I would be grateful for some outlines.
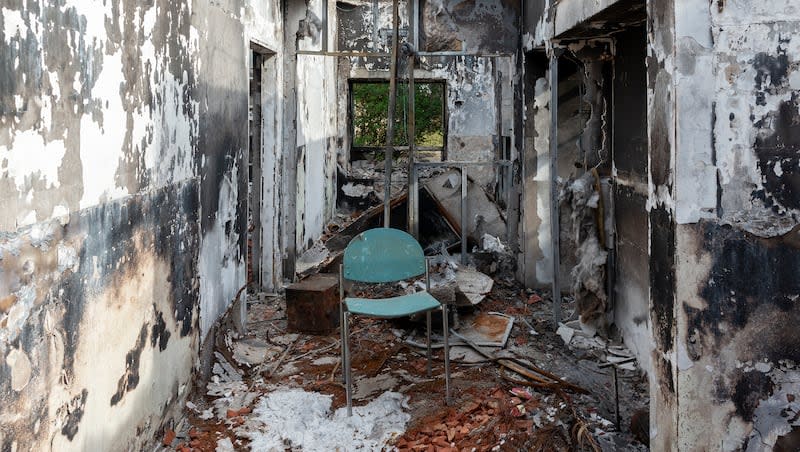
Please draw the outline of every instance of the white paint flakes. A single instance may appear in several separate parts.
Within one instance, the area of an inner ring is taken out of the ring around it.
[[[244,426],[241,435],[251,440],[251,450],[262,451],[302,450],[306,452],[341,450],[352,451],[376,451],[385,450],[390,440],[403,433],[411,415],[405,413],[407,398],[400,393],[386,392],[365,406],[354,407],[352,416],[348,418],[345,406],[331,413],[332,396],[295,389],[280,389],[262,398],[252,416]]]
[[[25,352],[19,349],[12,349],[6,358],[6,363],[9,367],[11,372],[11,386],[14,391],[20,392],[25,388],[30,380],[32,372],[31,362]]]
[[[35,130],[27,130],[16,134],[10,148],[6,145],[0,146],[0,162],[7,160],[8,162],[4,170],[0,172],[0,176],[12,178],[19,191],[24,191],[28,183],[38,179],[44,182],[46,187],[59,187],[58,170],[66,150],[63,140],[56,140],[46,142],[40,132]]]
[[[103,69],[91,91],[91,98],[104,100],[106,105],[100,123],[90,114],[84,114],[81,119],[80,131],[81,135],[80,155],[83,166],[83,195],[80,202],[81,209],[93,206],[102,202],[120,198],[128,194],[127,190],[116,185],[116,174],[120,161],[125,157],[122,149],[125,137],[125,128],[119,121],[126,116],[120,95],[120,87],[124,78],[121,51],[111,55],[105,55],[103,62]]]
[[[21,12],[18,10],[14,10],[6,8],[0,8],[0,14],[2,17],[4,25],[3,30],[6,43],[10,43],[12,38],[13,38],[19,34],[23,33],[26,28]]]

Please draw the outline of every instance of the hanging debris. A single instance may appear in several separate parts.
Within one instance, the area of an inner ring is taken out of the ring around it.
[[[605,289],[606,281],[606,266],[608,254],[601,244],[602,234],[598,225],[598,218],[602,218],[601,204],[602,200],[599,189],[599,179],[595,172],[587,172],[582,176],[567,183],[560,194],[560,203],[568,205],[571,210],[574,240],[578,244],[576,252],[577,263],[572,270],[572,288],[581,322],[591,326],[604,334],[607,327],[608,296]]]

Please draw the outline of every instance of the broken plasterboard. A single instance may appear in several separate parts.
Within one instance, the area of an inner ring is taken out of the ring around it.
[[[492,347],[497,347],[501,348],[505,346],[507,342],[514,324],[514,317],[505,314],[494,312],[480,313],[476,315],[462,318],[462,327],[457,330],[458,334],[475,344],[479,346]],[[422,337],[411,337],[405,341],[409,344],[421,348],[427,348],[424,336]],[[437,337],[432,339],[432,348],[441,348],[444,346],[442,337],[437,335]],[[451,336],[449,342],[451,346],[456,346],[465,343],[461,340]]]
[[[467,187],[467,228],[461,226],[461,173],[457,170],[450,170],[433,178],[426,183],[425,187],[436,201],[449,213],[448,217],[454,221],[459,231],[465,231],[468,237],[477,242],[485,232],[496,237],[502,237],[506,235],[506,224],[498,207],[487,195],[483,188],[470,181]]]
[[[481,302],[492,289],[494,282],[492,278],[472,268],[460,267],[456,273],[456,280],[458,289],[458,293],[462,295],[468,301],[469,305],[475,305]]]

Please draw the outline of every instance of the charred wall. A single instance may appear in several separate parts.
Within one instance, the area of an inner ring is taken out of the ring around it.
[[[800,86],[800,43],[795,32],[800,23],[800,11],[793,2],[774,2],[769,6],[740,2],[719,2],[709,5],[680,4],[676,11],[676,66],[680,81],[678,88],[677,211],[678,291],[675,344],[678,367],[679,436],[681,444],[728,450],[769,450],[798,428],[794,396],[800,388],[796,370],[798,337],[792,325],[800,313],[800,290],[793,275],[800,267],[797,174],[800,163],[800,103],[796,94]],[[712,425],[701,424],[700,419],[716,419]]]
[[[651,353],[654,345],[651,338],[649,308],[649,290],[650,284],[649,263],[648,172],[647,97],[647,36],[645,26],[636,26],[614,35],[616,52],[614,58],[613,93],[613,164],[616,171],[614,202],[616,234],[616,258],[614,312],[615,323],[621,331],[626,344],[635,351],[643,368],[651,369]]]
[[[144,448],[169,422],[189,390],[201,342],[244,281],[247,175],[243,157],[247,144],[247,63],[243,12],[254,13],[241,1],[208,2],[115,0],[102,3],[13,1],[4,3],[0,20],[4,51],[0,55],[0,156],[0,291],[0,447],[4,450],[99,450]],[[279,19],[264,16],[259,34],[279,51]],[[269,11],[279,11],[279,2],[270,2]]]
[[[486,2],[463,2],[456,4],[422,2],[415,18],[420,33],[415,75],[417,79],[444,81],[446,85],[446,155],[449,160],[490,162],[506,154],[515,160],[521,130],[517,124],[522,106],[517,99],[518,50],[520,18],[518,2],[494,0]],[[348,3],[347,9],[339,15],[338,37],[339,51],[388,52],[390,48],[392,24],[391,2],[380,1],[373,4],[366,2]],[[347,93],[349,79],[372,79],[389,80],[389,58],[385,56],[339,57],[339,92]],[[491,193],[495,192],[499,180],[493,168],[487,166],[472,170],[470,176]],[[414,21],[409,19],[407,1],[399,4],[401,40],[414,44]],[[349,143],[348,123],[342,121],[339,125],[340,138],[346,147]],[[340,117],[347,117],[349,96],[339,96]],[[408,76],[404,60],[399,69],[401,78]],[[341,158],[348,166],[349,148]],[[496,24],[502,32],[486,24]]]

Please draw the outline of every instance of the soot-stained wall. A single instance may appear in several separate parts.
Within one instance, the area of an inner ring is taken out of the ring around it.
[[[446,154],[449,160],[490,162],[500,156],[504,142],[511,142],[509,153],[516,160],[517,135],[522,131],[517,125],[522,96],[515,93],[518,88],[518,47],[520,19],[518,2],[493,0],[461,2],[453,5],[436,2],[421,2],[417,23],[420,33],[418,51],[422,52],[416,64],[415,78],[442,81],[447,84],[446,96],[447,126]],[[389,52],[392,26],[391,2],[380,1],[375,9],[370,2],[354,3],[339,14],[339,30],[338,43],[340,51]],[[389,57],[341,57],[339,65],[341,92],[346,92],[348,79],[389,79]],[[470,175],[486,188],[494,191],[495,171],[488,166],[473,171]],[[413,43],[413,30],[405,2],[400,2],[401,42],[406,39]],[[342,120],[339,131],[345,144],[349,143],[347,123]],[[340,112],[346,114],[349,97],[339,96]],[[406,77],[406,64],[400,64],[400,77]],[[502,33],[487,24],[495,24],[508,33]]]
[[[0,34],[4,51],[0,55],[0,325],[0,446],[4,450],[90,450],[141,449],[169,423],[190,388],[192,371],[198,364],[201,343],[244,281],[244,252],[246,217],[247,75],[244,11],[253,12],[243,1],[142,1],[136,0],[39,2],[19,0],[2,4]],[[264,41],[282,45],[279,16],[256,18]],[[281,12],[277,1],[255,10],[260,15]]]
[[[800,6],[787,0],[766,4],[738,1],[714,2],[708,6],[676,0],[676,69],[677,111],[676,196],[677,302],[675,319],[679,430],[679,442],[686,447],[732,450],[770,450],[799,426],[795,396],[800,390],[800,377],[796,369],[800,336],[794,326],[800,316],[800,290],[796,276],[800,267],[800,126],[800,41],[796,31],[800,23]]]

